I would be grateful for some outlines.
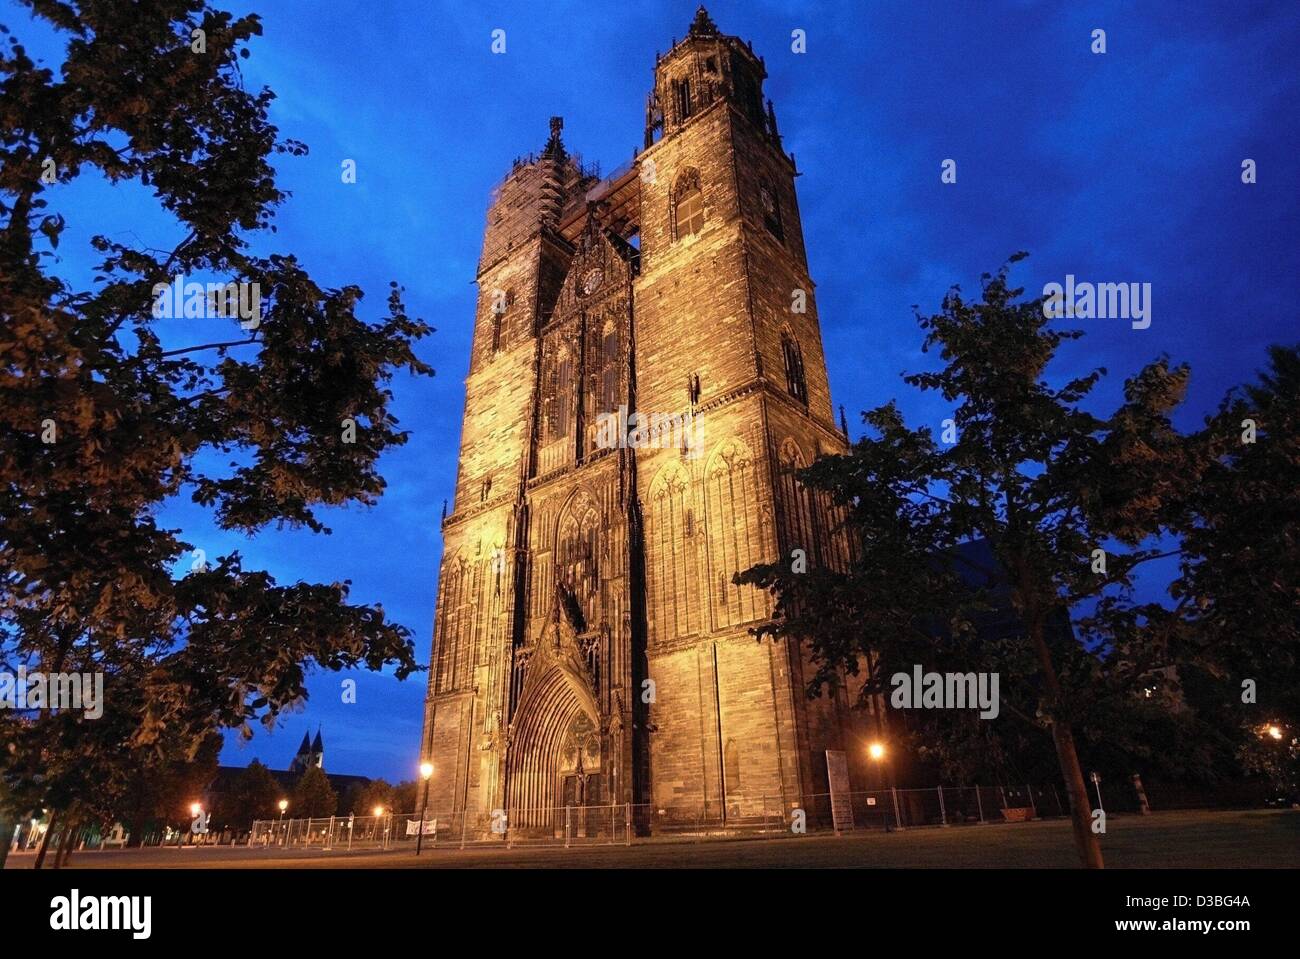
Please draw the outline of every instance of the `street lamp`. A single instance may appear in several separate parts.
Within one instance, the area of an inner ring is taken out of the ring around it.
[[[882,741],[877,740],[870,743],[867,750],[869,758],[877,765],[877,782],[883,785],[882,764],[886,756],[886,748]],[[889,818],[882,804],[882,819],[885,831],[890,832]],[[893,794],[891,792],[891,805]]]
[[[420,774],[424,781],[423,800],[419,821],[417,837],[417,857],[421,852],[425,818],[428,802],[429,783],[434,771],[433,763],[426,761],[420,764]]]
[[[1268,735],[1275,740],[1281,740],[1283,737],[1283,733],[1280,727],[1276,725],[1269,725],[1266,730]]]
[[[197,820],[203,810],[199,802],[192,802],[189,807],[189,811],[194,820],[191,825],[191,833],[195,838],[196,845],[201,834],[196,831]]]
[[[288,806],[288,799],[282,799],[278,801],[279,819],[277,831],[280,835],[280,842],[283,843],[285,837],[284,820],[284,816]]]

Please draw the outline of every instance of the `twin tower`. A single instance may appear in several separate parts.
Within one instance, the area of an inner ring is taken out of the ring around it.
[[[795,162],[783,149],[771,103],[763,98],[764,63],[744,41],[721,34],[702,7],[684,39],[658,60],[648,101],[645,146],[628,169],[600,181],[565,150],[558,118],[542,152],[517,162],[492,197],[477,276],[479,289],[453,513],[443,520],[444,539],[421,757],[433,762],[429,815],[464,815],[471,832],[507,818],[510,829],[547,834],[565,829],[565,807],[631,806],[639,832],[705,822],[741,825],[794,807],[817,808],[828,787],[827,752],[847,752],[851,776],[860,782],[861,740],[846,687],[812,700],[804,692],[811,668],[797,644],[756,640],[750,630],[772,614],[767,593],[732,583],[736,572],[802,551],[809,565],[843,563],[850,548],[827,503],[797,484],[791,471],[847,444],[834,419],[794,184]]]

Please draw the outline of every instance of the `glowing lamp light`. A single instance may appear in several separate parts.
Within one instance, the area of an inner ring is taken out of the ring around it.
[[[884,745],[879,742],[872,742],[868,748],[868,753],[871,759],[875,761],[879,761],[883,759],[886,751]]]
[[[1283,736],[1282,730],[1276,725],[1268,725],[1266,732],[1273,740],[1281,740]]]
[[[432,763],[425,761],[420,766],[420,772],[422,777],[426,780],[430,779],[433,774],[434,770]]]

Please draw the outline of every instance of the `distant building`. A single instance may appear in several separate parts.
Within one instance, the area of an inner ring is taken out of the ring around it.
[[[313,767],[320,768],[324,773],[324,750],[322,733],[319,728],[313,741],[306,732],[298,751],[287,770],[268,769],[269,773],[279,784],[287,797],[303,774]],[[232,789],[247,767],[241,766],[219,766],[214,777],[205,794],[205,806],[211,809],[221,794]],[[367,786],[371,781],[369,777],[325,772],[325,776],[341,802],[350,789]]]
[[[310,741],[308,734],[304,732],[304,737],[298,751],[290,765],[288,770],[290,774],[300,775],[312,766],[323,769],[324,753],[322,734],[319,726],[314,742]]]

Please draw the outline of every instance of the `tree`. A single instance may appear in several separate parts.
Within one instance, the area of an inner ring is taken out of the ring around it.
[[[295,784],[291,803],[297,817],[306,818],[322,818],[336,815],[338,808],[338,796],[320,767],[310,766]]]
[[[996,275],[985,275],[981,301],[968,303],[956,287],[945,296],[940,313],[919,319],[927,350],[938,349],[941,368],[903,377],[910,385],[938,393],[951,405],[956,442],[941,445],[928,427],[909,428],[894,403],[863,414],[872,431],[843,456],[826,456],[798,475],[811,488],[825,492],[843,509],[860,548],[849,569],[794,572],[783,563],[756,567],[737,578],[771,590],[777,599],[776,618],[756,633],[806,638],[818,666],[813,691],[875,660],[862,695],[888,693],[887,676],[938,660],[948,669],[1000,673],[1003,708],[1012,718],[1049,734],[1069,799],[1076,846],[1085,866],[1101,867],[1102,858],[1076,744],[1076,728],[1096,723],[1117,704],[1158,681],[1182,612],[1132,601],[1133,574],[1141,564],[1168,554],[1156,540],[1183,516],[1189,491],[1210,456],[1207,448],[1174,431],[1168,417],[1181,400],[1190,371],[1158,359],[1126,382],[1124,403],[1105,419],[1082,408],[1104,369],[1051,386],[1045,374],[1060,344],[1082,333],[1052,328],[1041,299],[1024,300],[1006,281],[1016,254]],[[976,628],[1000,608],[1014,614],[1000,629]]]
[[[188,806],[205,792],[217,773],[222,737],[213,731],[204,740],[192,761],[165,758],[177,750],[165,748],[161,750],[131,750],[123,759],[124,789],[106,789],[101,796],[91,798],[87,804],[104,823],[121,821],[129,831],[128,844],[133,847],[142,845],[151,827],[189,820]]]
[[[254,820],[275,818],[278,813],[278,803],[284,794],[281,786],[266,767],[254,758],[251,763],[234,778],[227,792],[219,797],[213,812],[214,825],[219,829],[232,829],[236,834],[247,832]]]
[[[415,780],[408,780],[397,784],[393,787],[391,803],[391,809],[396,812],[418,814],[420,809],[416,799],[419,792],[419,786]]]
[[[400,811],[394,805],[394,787],[382,779],[376,779],[365,784],[358,789],[347,808],[349,812],[358,816],[373,816],[375,807],[382,808],[386,811]]]
[[[0,871],[4,868],[8,853],[18,824],[21,811],[14,807],[13,800],[2,776],[0,779]]]
[[[236,18],[197,0],[133,4],[26,1],[32,12],[68,38],[58,70],[37,64],[12,35],[0,57],[0,526],[0,661],[49,672],[103,672],[105,715],[5,711],[0,718],[0,763],[16,804],[67,818],[76,804],[122,797],[131,769],[157,761],[189,761],[213,729],[273,725],[280,711],[305,699],[308,670],[392,666],[400,679],[417,668],[409,629],[386,618],[382,608],[348,603],[348,583],[278,585],[266,572],[245,569],[238,553],[210,558],[154,519],[158,506],[180,495],[210,509],[221,528],[253,533],[270,523],[328,531],[316,514],[319,507],[374,502],[385,487],[376,465],[383,452],[407,441],[389,409],[393,373],[432,374],[413,347],[432,327],[406,315],[399,286],[391,285],[384,318],[363,320],[359,287],[320,287],[290,253],[263,252],[284,194],[276,185],[271,155],[301,156],[307,148],[280,136],[268,119],[271,90],[246,91],[238,66],[261,27],[255,14]],[[97,275],[84,287],[59,274],[56,250],[74,209],[56,210],[61,187],[83,175],[153,198],[172,224],[166,250],[138,241],[130,223],[91,224]],[[162,295],[170,283],[201,276],[227,283],[194,307],[207,331],[184,345],[164,344],[157,316],[177,307]],[[183,556],[191,570],[178,578],[172,570]]]
[[[1202,434],[1217,454],[1193,492],[1191,508],[1179,531],[1183,547],[1179,576],[1172,590],[1186,601],[1191,621],[1186,643],[1213,678],[1214,703],[1224,723],[1236,725],[1238,752],[1247,771],[1265,774],[1276,789],[1296,796],[1300,779],[1300,631],[1300,469],[1300,346],[1274,345],[1268,351],[1269,364],[1256,381],[1229,392]]]

